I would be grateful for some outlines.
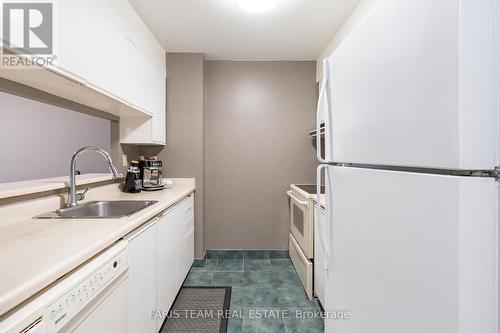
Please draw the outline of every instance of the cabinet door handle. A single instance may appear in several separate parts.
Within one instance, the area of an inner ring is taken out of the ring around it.
[[[143,233],[153,226],[160,220],[160,217],[156,217],[146,223],[146,225],[139,227],[138,231],[132,232],[133,234],[129,236],[124,237],[124,239],[128,242],[129,242],[136,238]]]
[[[168,208],[168,209],[164,211],[160,214],[162,218],[163,217],[165,216],[169,213],[174,210],[177,206],[177,204],[173,206]]]

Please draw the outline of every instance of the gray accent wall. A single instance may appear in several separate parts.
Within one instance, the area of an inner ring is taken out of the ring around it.
[[[204,187],[204,74],[204,59],[202,54],[167,53],[167,102],[166,125],[167,144],[166,148],[141,147],[140,155],[157,155],[164,163],[163,171],[166,178],[196,178],[195,211],[195,256],[199,258],[203,256],[205,247],[204,212],[205,202]]]
[[[317,100],[315,76],[315,62],[300,61],[296,62],[251,62],[207,61],[205,67],[206,82],[205,173],[205,236],[207,249],[286,249],[288,245],[289,226],[288,217],[289,206],[286,191],[291,183],[314,183],[317,163],[314,148],[307,134],[315,125],[315,111]]]
[[[79,148],[88,145],[94,145],[111,152],[111,121],[47,104],[9,94],[4,92],[0,92],[0,154],[1,158],[0,177],[0,183],[69,175],[69,162],[73,152]],[[108,172],[107,168],[99,156],[84,154],[78,160],[77,169],[83,173],[100,172]]]
[[[316,165],[315,149],[307,134],[315,125],[315,113],[317,98],[314,61],[280,62],[258,62],[204,61],[202,54],[168,53],[167,61],[167,146],[163,148],[141,147],[140,155],[155,154],[164,162],[164,172],[167,177],[196,177],[196,218],[195,253],[198,258],[202,257],[205,249],[287,249],[289,228],[288,219],[288,202],[286,191],[291,183],[315,183]]]
[[[204,214],[205,191],[204,184],[204,62],[203,54],[167,54],[167,114],[166,118],[167,124],[167,145],[164,158],[166,164],[165,168],[166,176],[170,178],[177,178],[192,177],[196,178],[195,211],[195,257],[203,257],[205,245]]]

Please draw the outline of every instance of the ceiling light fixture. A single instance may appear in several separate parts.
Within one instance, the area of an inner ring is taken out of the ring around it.
[[[276,5],[276,0],[238,0],[239,4],[240,7],[244,10],[255,13],[262,13],[267,12],[273,9]]]

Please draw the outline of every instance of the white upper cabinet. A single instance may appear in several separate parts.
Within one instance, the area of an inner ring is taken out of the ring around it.
[[[130,67],[129,74],[132,78],[129,87],[130,102],[138,107],[151,113],[152,118],[138,118],[131,119],[127,117],[121,120],[121,143],[152,144],[165,144],[166,138],[165,134],[166,82],[166,66],[165,51],[149,31],[127,0],[107,0],[105,10],[111,19],[114,26],[123,33],[129,44],[130,51],[128,55],[130,62],[136,65]],[[136,124],[140,125],[132,131],[128,130]]]
[[[103,111],[120,117],[120,142],[132,144],[149,144],[160,145],[165,144],[165,102],[166,68],[165,51],[150,32],[127,0],[74,0],[70,1],[58,1],[55,6],[54,21],[55,55],[57,59],[54,65],[46,70],[1,70],[0,76]]]
[[[57,9],[58,28],[56,30],[58,47],[57,52],[58,59],[57,66],[61,71],[66,72],[77,79],[83,79],[87,85],[124,102],[138,108],[133,101],[132,88],[133,75],[131,66],[136,66],[135,59],[130,55],[133,50],[132,46],[123,33],[117,29],[107,17],[106,12],[100,8],[99,2],[92,0],[79,0],[75,1],[61,1]],[[143,109],[146,113],[152,113],[146,109]],[[88,18],[92,18],[90,23]]]

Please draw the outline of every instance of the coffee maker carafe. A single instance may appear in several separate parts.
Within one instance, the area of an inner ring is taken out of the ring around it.
[[[148,191],[163,190],[164,186],[162,175],[162,162],[153,157],[146,156],[144,159],[141,159],[139,164],[140,170],[140,176],[142,180],[142,188],[144,191]]]

